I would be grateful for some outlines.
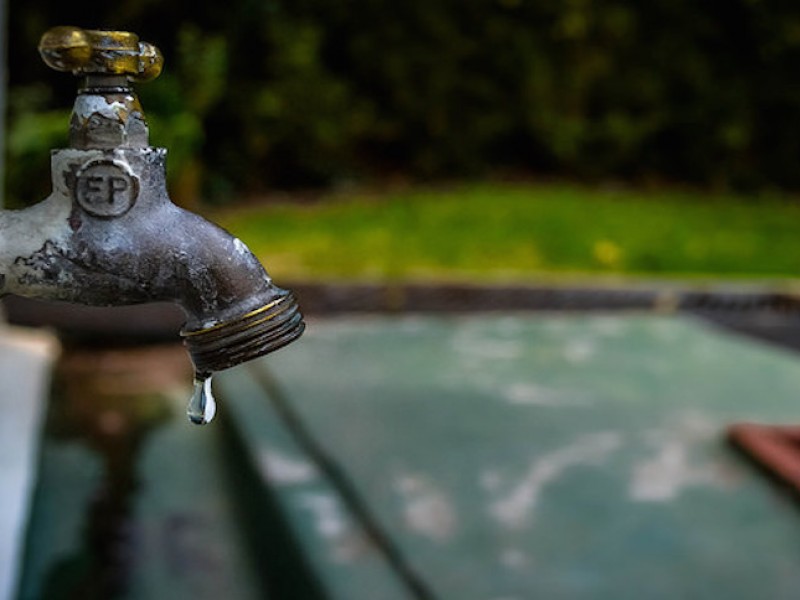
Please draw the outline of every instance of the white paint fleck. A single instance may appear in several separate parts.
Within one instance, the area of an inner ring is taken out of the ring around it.
[[[318,474],[316,467],[308,461],[290,456],[274,449],[263,449],[259,455],[259,466],[263,475],[271,482],[283,485],[290,485],[306,483],[316,478]]]
[[[89,119],[93,114],[99,114],[108,119],[115,120],[121,120],[121,116],[127,109],[126,104],[115,100],[111,101],[102,96],[90,94],[77,96],[73,111],[80,119],[85,120]],[[128,97],[128,102],[132,102],[132,97]]]
[[[362,556],[375,551],[361,528],[355,525],[347,512],[342,506],[339,498],[333,495],[319,492],[304,492],[298,496],[297,505],[310,511],[314,519],[316,532],[328,542],[331,559],[337,563],[344,564],[357,560]]]
[[[728,482],[723,470],[706,460],[701,463],[693,462],[690,457],[692,445],[713,441],[719,434],[718,427],[699,415],[685,415],[678,424],[666,429],[651,430],[644,433],[648,445],[655,451],[634,465],[629,487],[629,495],[631,499],[643,502],[665,502],[675,499],[688,487],[707,485],[725,486]]]
[[[233,243],[235,251],[241,255],[245,255],[251,253],[245,243],[238,238],[234,238]]]
[[[48,198],[23,210],[0,210],[0,272],[7,275],[3,292],[22,292],[26,295],[45,295],[53,283],[18,283],[29,275],[33,275],[36,281],[42,276],[37,267],[18,262],[17,257],[29,257],[40,251],[47,243],[54,253],[67,247],[73,233],[68,223],[72,208],[72,192],[63,173],[71,171],[76,164],[83,164],[106,157],[101,150],[60,149],[52,155],[51,164],[53,191]],[[58,274],[60,285],[68,284],[71,280],[71,274]]]
[[[575,364],[583,363],[592,358],[595,353],[595,346],[591,341],[584,339],[574,339],[567,342],[563,350],[563,357],[569,362]]]
[[[579,465],[599,465],[622,444],[620,434],[613,432],[602,432],[581,436],[571,444],[547,454],[539,456],[534,460],[528,471],[507,496],[499,499],[490,505],[490,514],[503,525],[509,528],[516,528],[525,525],[535,511],[545,487],[556,480],[571,467]]]
[[[322,536],[326,538],[336,538],[344,536],[347,531],[348,527],[339,502],[337,498],[332,495],[317,492],[313,493],[312,492],[301,494],[298,505],[309,510],[312,514],[315,520],[316,531]]]
[[[394,483],[394,487],[403,499],[403,515],[406,526],[411,530],[439,542],[445,542],[453,536],[457,528],[457,516],[455,508],[444,491],[425,476],[405,474],[397,478]]]
[[[569,407],[586,406],[589,404],[585,398],[578,397],[574,394],[566,394],[558,390],[531,383],[515,383],[505,388],[504,393],[506,399],[510,404],[517,405],[527,405],[543,407]]]

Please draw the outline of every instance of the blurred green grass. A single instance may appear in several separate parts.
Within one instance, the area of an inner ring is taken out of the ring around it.
[[[212,217],[247,243],[278,279],[360,280],[385,281],[414,280],[521,282],[544,276],[578,276],[597,275],[748,278],[796,277],[800,272],[800,203],[786,196],[754,197],[679,191],[642,191],[561,184],[487,184],[483,183],[376,193],[331,194],[312,204],[278,203],[245,206],[220,212]]]

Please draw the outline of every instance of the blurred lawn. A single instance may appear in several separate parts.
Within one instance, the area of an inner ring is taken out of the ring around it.
[[[640,275],[750,277],[794,277],[800,274],[800,201],[777,197],[762,198],[671,191],[657,192],[591,188],[572,185],[465,184],[446,188],[417,189],[379,194],[336,194],[311,205],[285,204],[240,207],[219,213],[212,217],[247,243],[277,279],[450,280],[526,281],[542,275]]]

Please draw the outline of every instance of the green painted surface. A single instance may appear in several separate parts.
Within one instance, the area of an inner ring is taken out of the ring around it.
[[[170,399],[173,417],[151,434],[139,457],[140,487],[132,504],[136,533],[132,550],[136,552],[131,571],[129,589],[124,598],[135,600],[166,598],[171,600],[208,599],[256,600],[265,598],[261,583],[241,529],[245,522],[235,501],[236,492],[224,472],[236,466],[227,464],[219,427],[200,427],[190,424],[185,417],[185,406],[189,391]]]
[[[252,559],[242,531],[246,518],[241,512],[229,475],[235,466],[228,463],[221,426],[199,427],[189,424],[184,413],[190,389],[188,380],[185,387],[173,387],[147,396],[93,397],[90,391],[64,399],[57,383],[42,448],[37,485],[27,535],[26,555],[19,597],[34,600],[63,598],[190,599],[254,600],[267,598],[262,577]]]
[[[77,571],[72,566],[81,562],[85,552],[82,541],[92,494],[102,480],[102,466],[98,457],[81,444],[73,441],[45,440],[42,445],[38,478],[38,485],[30,511],[31,519],[27,533],[26,549],[18,597],[31,600],[48,597],[49,590],[60,585],[63,577],[72,582],[68,571]]]
[[[270,373],[321,446],[337,461],[379,522],[435,597],[468,600],[680,598],[796,599],[800,588],[800,513],[797,506],[758,475],[723,443],[723,430],[728,422],[746,419],[786,422],[800,421],[800,362],[795,355],[718,332],[699,322],[666,316],[532,316],[360,318],[313,322],[301,343],[258,364]],[[233,411],[263,393],[241,386],[224,410]],[[300,536],[312,555],[328,547],[317,538]],[[291,521],[303,519],[300,500],[285,513]],[[367,589],[347,599],[376,598]]]
[[[330,599],[351,600],[366,598],[373,600],[405,600],[410,596],[379,550],[374,546],[358,520],[344,503],[331,482],[312,460],[286,425],[247,366],[237,368],[217,377],[216,388],[221,410],[233,425],[232,429],[242,442],[244,460],[254,467],[250,475],[253,484],[271,497],[257,499],[262,514],[277,511],[288,524],[288,531],[282,539],[270,531],[259,532],[266,537],[265,559],[284,563],[277,566],[285,573],[275,597],[296,599],[325,597]],[[291,538],[298,544],[297,555],[291,557],[286,538]],[[276,557],[267,556],[275,551]]]

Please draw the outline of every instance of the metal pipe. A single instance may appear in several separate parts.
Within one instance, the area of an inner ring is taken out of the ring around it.
[[[141,69],[141,61],[118,64],[116,60],[144,54],[137,38],[123,32],[89,32],[57,27],[56,34],[44,37],[40,49],[48,64],[86,76],[74,108],[70,125],[70,148],[53,151],[51,163],[53,192],[45,201],[21,211],[0,211],[0,297],[9,294],[99,306],[112,306],[161,301],[175,301],[188,316],[182,334],[199,374],[206,375],[281,348],[301,335],[304,325],[293,295],[274,285],[259,261],[240,240],[198,216],[173,205],[166,192],[165,149],[149,147],[146,121],[135,93],[128,83],[128,69]],[[81,48],[87,37],[90,49],[89,58]]]

